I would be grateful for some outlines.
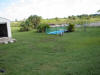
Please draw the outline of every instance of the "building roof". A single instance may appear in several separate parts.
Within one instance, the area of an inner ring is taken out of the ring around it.
[[[8,19],[0,17],[2,19],[8,20],[11,21]]]

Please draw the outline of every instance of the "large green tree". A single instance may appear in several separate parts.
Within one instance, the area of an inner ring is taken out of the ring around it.
[[[36,29],[39,24],[40,24],[42,17],[40,16],[34,15],[30,15],[32,16],[29,16],[28,20],[30,24],[31,25]]]

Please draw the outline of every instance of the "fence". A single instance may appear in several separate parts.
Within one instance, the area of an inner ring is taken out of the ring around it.
[[[65,26],[58,26],[56,27],[51,27],[46,29],[46,33],[49,34],[49,33],[53,33],[57,34],[58,33],[59,35],[59,32],[63,32],[67,30],[67,27]]]

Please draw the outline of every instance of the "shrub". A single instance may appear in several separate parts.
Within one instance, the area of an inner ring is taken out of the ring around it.
[[[19,31],[22,31],[20,32],[25,31],[29,31],[30,30],[30,26],[28,21],[23,22],[25,21],[21,22],[20,26],[21,26]]]
[[[40,24],[37,28],[37,32],[45,32],[47,30],[45,29],[51,27],[47,24]]]
[[[75,30],[75,24],[69,23],[68,30],[70,32],[74,32]]]

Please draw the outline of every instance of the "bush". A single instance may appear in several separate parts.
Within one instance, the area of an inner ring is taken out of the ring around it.
[[[20,26],[21,26],[20,30],[18,30],[22,32],[23,31],[29,31],[30,30],[30,26],[28,22],[28,21],[23,22],[25,21],[21,22]]]
[[[47,24],[40,24],[37,28],[37,32],[45,32],[47,30],[45,29],[51,27]]]
[[[69,23],[68,30],[70,32],[74,32],[75,30],[75,24]]]

